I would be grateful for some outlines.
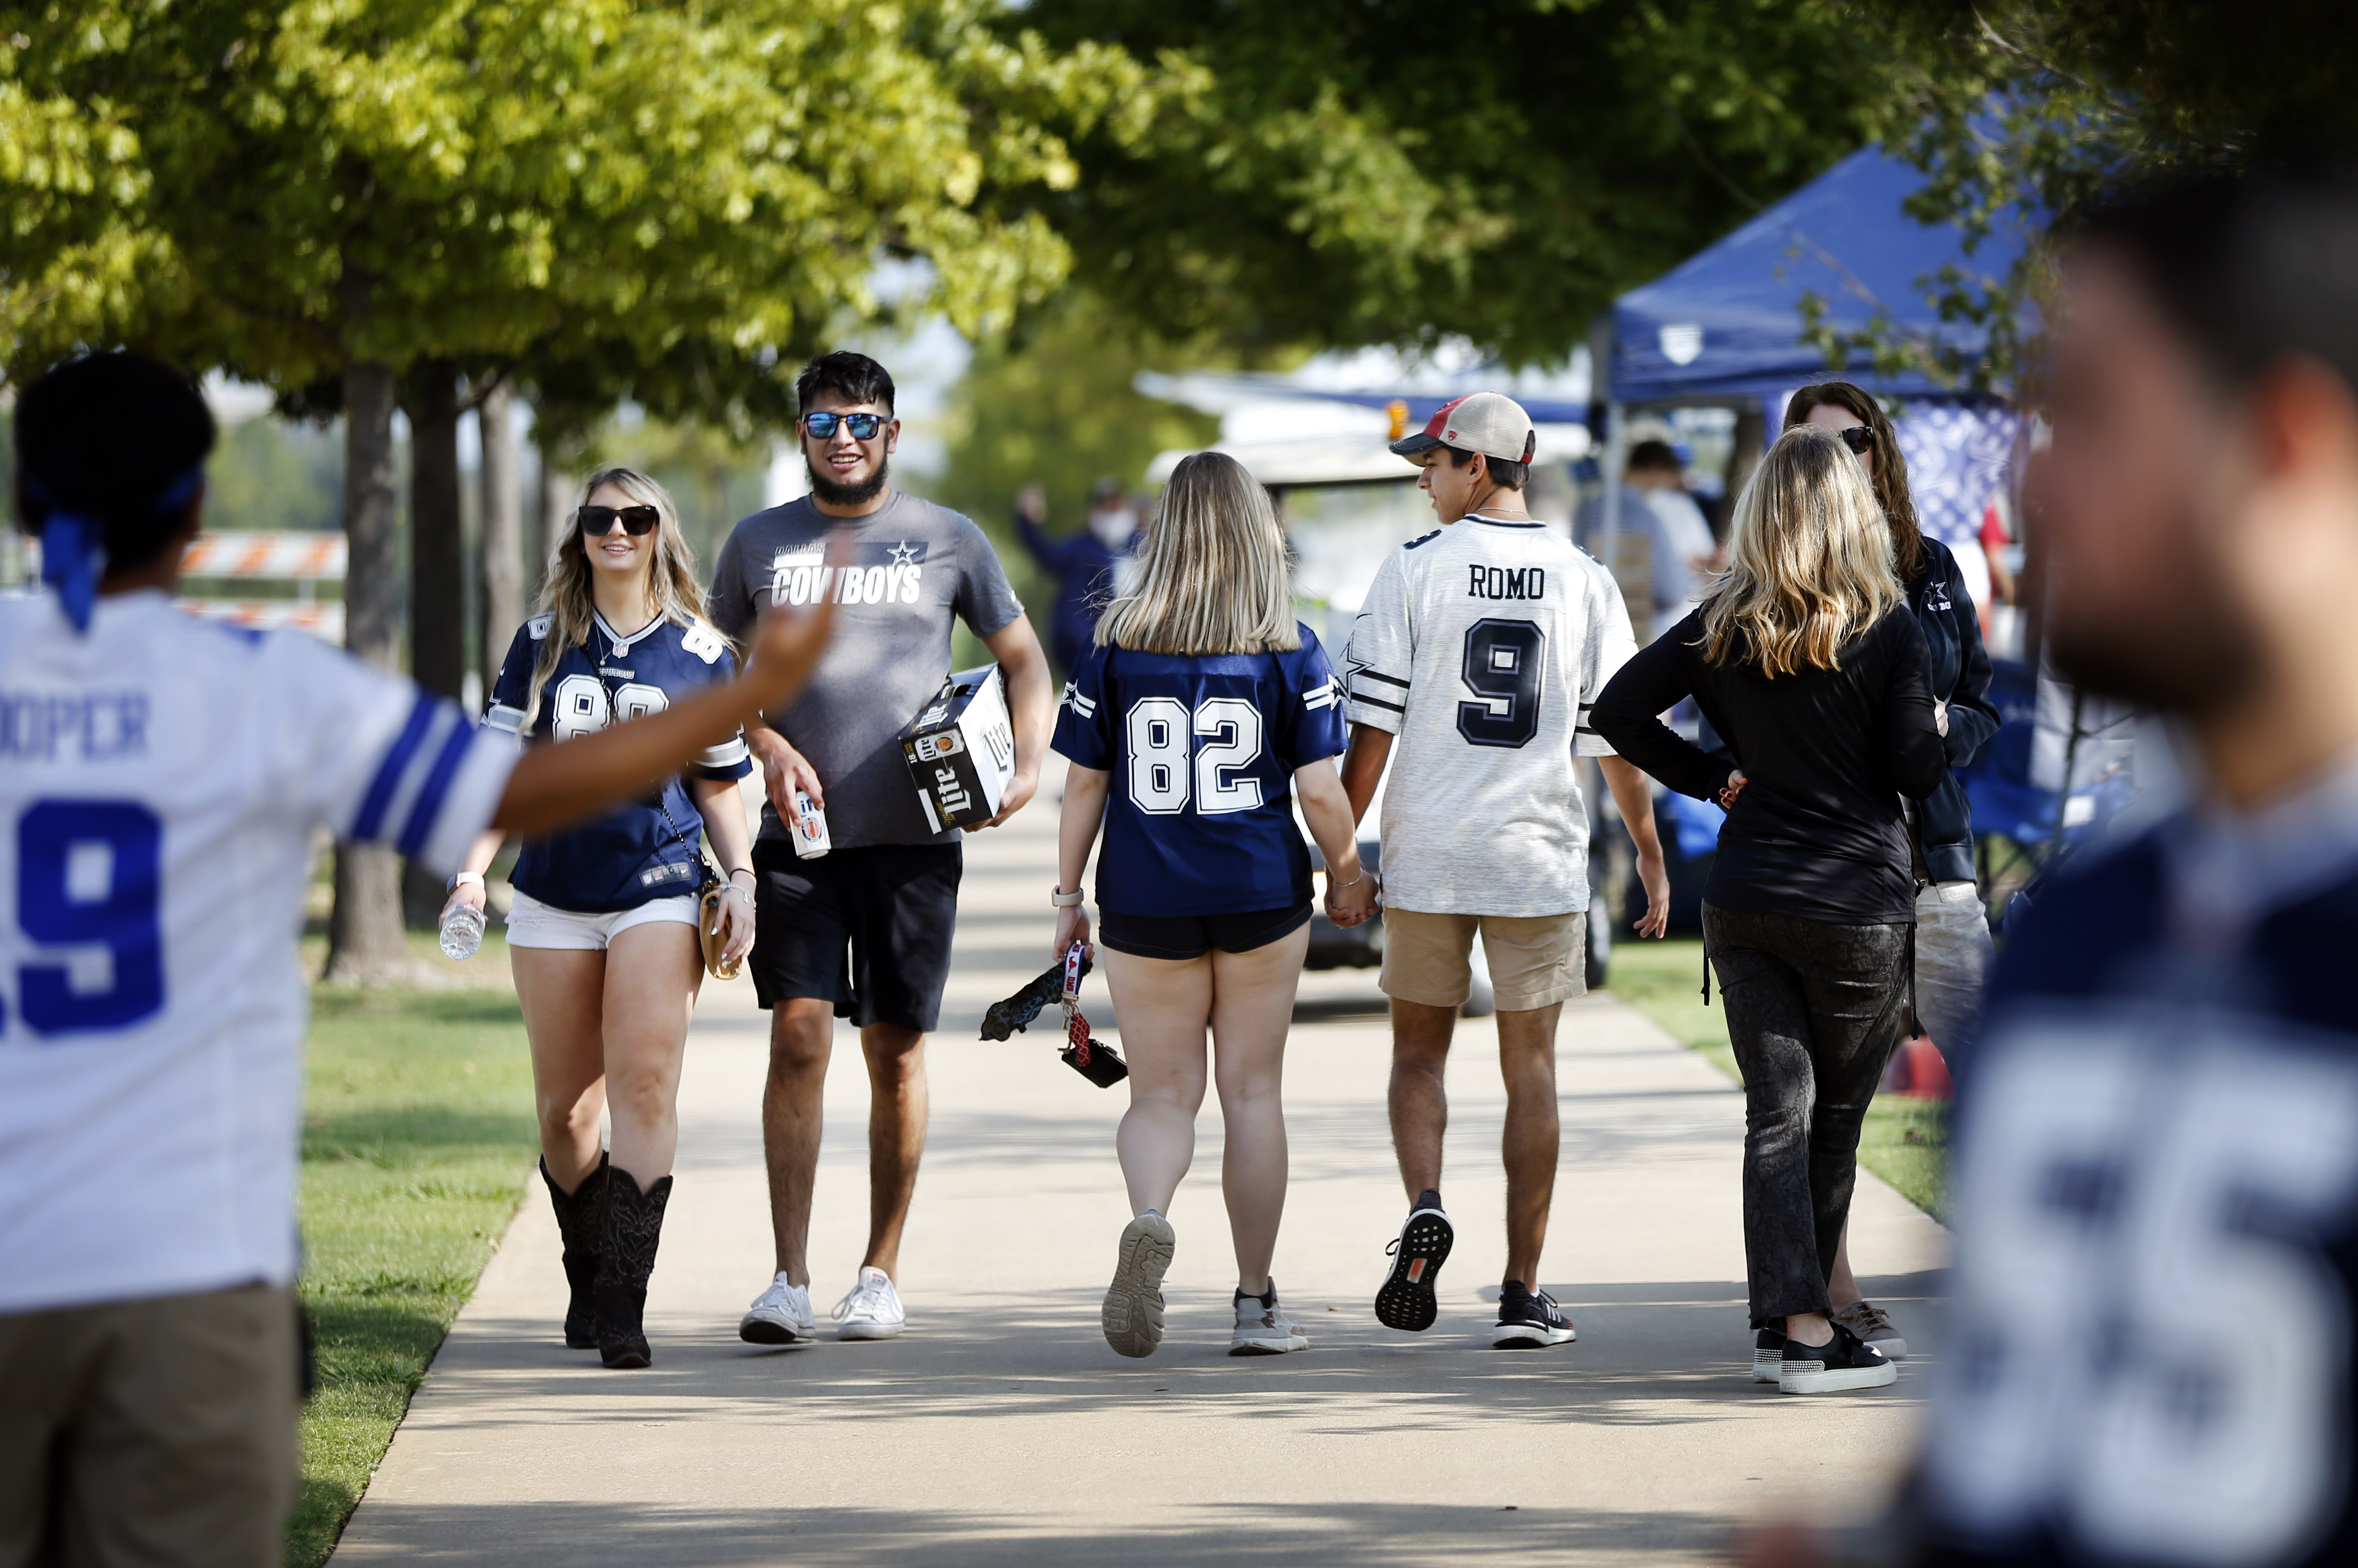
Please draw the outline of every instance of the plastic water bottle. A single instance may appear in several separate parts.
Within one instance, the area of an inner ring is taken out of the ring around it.
[[[439,931],[439,946],[446,957],[460,960],[471,958],[479,951],[486,927],[485,913],[461,902],[451,906],[441,924]]]

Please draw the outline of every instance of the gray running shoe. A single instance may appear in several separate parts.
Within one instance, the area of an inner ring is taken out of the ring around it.
[[[1849,1329],[1860,1341],[1892,1361],[1906,1358],[1909,1347],[1887,1312],[1869,1302],[1861,1301],[1833,1314],[1833,1320]]]
[[[1276,1288],[1272,1278],[1266,1298],[1238,1294],[1234,1299],[1236,1320],[1229,1353],[1232,1357],[1271,1355],[1306,1350],[1310,1345],[1300,1327],[1279,1306]]]
[[[1117,1268],[1101,1308],[1101,1326],[1108,1343],[1119,1354],[1135,1359],[1152,1355],[1163,1337],[1164,1303],[1159,1286],[1172,1260],[1175,1247],[1175,1233],[1167,1219],[1152,1210],[1134,1218],[1125,1228],[1120,1241]]]

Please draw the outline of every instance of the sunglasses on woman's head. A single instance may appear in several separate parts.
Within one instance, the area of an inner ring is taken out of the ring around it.
[[[1874,432],[1865,425],[1840,429],[1836,434],[1849,450],[1855,454],[1865,455],[1871,453],[1875,444]]]
[[[615,521],[619,519],[627,534],[634,537],[645,535],[655,528],[659,520],[658,508],[649,504],[638,504],[621,508],[600,505],[585,505],[578,509],[576,517],[584,535],[594,537],[609,535]]]
[[[839,425],[847,427],[853,438],[863,441],[872,439],[878,435],[885,422],[885,416],[873,413],[859,412],[845,414],[831,412],[812,412],[802,416],[801,424],[811,438],[823,440],[832,438]]]

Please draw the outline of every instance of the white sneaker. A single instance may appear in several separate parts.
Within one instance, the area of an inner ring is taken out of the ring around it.
[[[791,1284],[785,1273],[778,1272],[769,1287],[754,1302],[740,1322],[740,1339],[758,1345],[784,1345],[816,1338],[816,1323],[807,1288]]]
[[[890,1278],[883,1270],[863,1265],[854,1288],[832,1308],[832,1316],[839,1321],[838,1338],[846,1340],[876,1340],[900,1336],[905,1325],[905,1312]]]
[[[1234,1300],[1236,1318],[1229,1353],[1230,1357],[1272,1355],[1306,1350],[1310,1344],[1299,1326],[1279,1306],[1273,1279],[1270,1283],[1266,1305],[1260,1297],[1238,1295]]]

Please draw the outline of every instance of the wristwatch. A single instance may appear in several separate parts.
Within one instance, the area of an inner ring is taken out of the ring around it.
[[[462,871],[452,875],[446,885],[446,891],[454,891],[461,885],[484,886],[484,878],[481,873]]]
[[[1061,909],[1079,906],[1083,902],[1084,894],[1077,889],[1068,893],[1052,887],[1052,907]]]

